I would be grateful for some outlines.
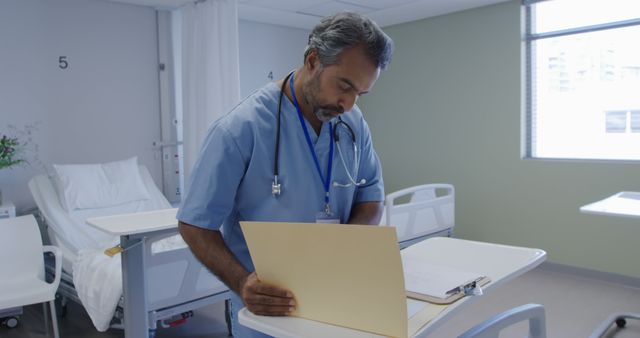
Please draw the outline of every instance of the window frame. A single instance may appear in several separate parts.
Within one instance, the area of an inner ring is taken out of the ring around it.
[[[524,12],[524,50],[525,54],[524,67],[525,85],[524,94],[525,96],[524,119],[523,159],[532,160],[544,160],[578,162],[610,162],[623,163],[627,162],[634,163],[640,162],[638,159],[612,159],[584,158],[562,157],[563,158],[534,156],[534,134],[535,128],[533,116],[534,107],[533,92],[535,90],[533,74],[535,63],[535,54],[534,42],[543,39],[601,31],[633,26],[640,26],[640,18],[603,23],[570,28],[557,30],[541,33],[533,33],[534,15],[535,15],[533,7],[538,3],[545,2],[551,0],[521,0],[521,7]]]

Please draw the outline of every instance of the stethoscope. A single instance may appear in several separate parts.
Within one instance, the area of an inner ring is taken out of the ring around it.
[[[358,149],[356,141],[356,136],[352,128],[340,117],[338,117],[338,121],[332,126],[332,132],[338,151],[341,162],[349,180],[349,182],[344,184],[334,181],[332,186],[341,187],[360,186],[366,184],[366,179],[361,179],[360,181],[356,181],[356,172],[359,166],[359,162]],[[279,150],[280,140],[281,118],[281,109],[285,88],[289,79],[294,74],[291,71],[285,78],[281,87],[281,92],[279,98],[277,116],[277,124],[276,141],[274,153],[274,178],[272,184],[272,194],[275,196],[279,196],[282,191],[281,183],[278,182],[279,170]],[[341,124],[348,132],[352,142],[353,154],[354,152],[353,159],[354,167],[352,171],[348,169],[343,153],[340,146],[340,140],[338,128]]]

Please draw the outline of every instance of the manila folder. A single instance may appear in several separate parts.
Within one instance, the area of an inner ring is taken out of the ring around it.
[[[407,307],[402,266],[395,228],[359,225],[303,223],[240,222],[259,280],[289,290],[293,293],[296,301],[296,309],[291,315],[326,323],[393,337],[405,338],[408,334]]]

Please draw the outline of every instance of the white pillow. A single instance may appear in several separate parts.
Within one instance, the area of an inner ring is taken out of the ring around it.
[[[59,195],[63,206],[68,212],[77,209],[89,209],[109,207],[134,201],[150,199],[150,196],[142,180],[137,163],[137,156],[129,159],[101,164],[53,165],[59,180]]]

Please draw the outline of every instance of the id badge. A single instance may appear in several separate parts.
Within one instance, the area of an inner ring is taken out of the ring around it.
[[[330,210],[328,206],[327,207],[324,211],[318,212],[316,216],[316,223],[329,224],[340,224],[340,219],[335,216]]]

